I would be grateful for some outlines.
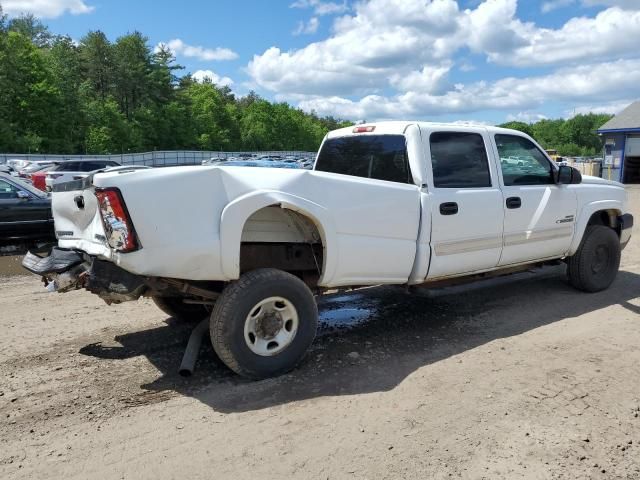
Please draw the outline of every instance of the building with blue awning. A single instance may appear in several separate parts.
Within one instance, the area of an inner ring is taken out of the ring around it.
[[[633,183],[640,183],[640,101],[636,101],[627,107],[610,120],[600,127],[597,131],[604,139],[604,148],[603,169],[611,168],[611,178],[628,184]]]

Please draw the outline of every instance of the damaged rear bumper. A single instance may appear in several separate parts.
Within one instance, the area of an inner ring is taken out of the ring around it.
[[[53,248],[48,256],[40,257],[29,251],[22,260],[23,267],[33,273],[42,276],[51,291],[64,292],[84,288],[99,296],[108,303],[117,303],[138,299],[147,289],[146,278],[131,273],[110,262],[99,259],[78,251]]]
[[[219,296],[219,289],[203,282],[193,282],[169,278],[140,276],[127,271],[113,263],[77,250],[67,250],[54,247],[47,257],[41,257],[29,251],[22,260],[23,267],[35,274],[43,277],[45,284],[50,291],[65,292],[84,288],[97,295],[108,304],[136,300],[142,296],[170,296],[188,298],[198,301],[211,302]]]

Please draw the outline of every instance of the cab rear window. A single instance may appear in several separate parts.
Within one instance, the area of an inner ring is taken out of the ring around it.
[[[320,171],[360,177],[402,183],[413,183],[406,150],[406,138],[402,135],[361,135],[327,139],[321,149],[314,170]]]

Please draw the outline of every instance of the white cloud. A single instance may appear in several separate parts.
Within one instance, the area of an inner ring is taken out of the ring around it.
[[[511,114],[507,115],[507,121],[516,121],[528,123],[534,123],[540,120],[547,119],[548,117],[542,114],[537,112],[527,111],[523,111],[515,114]]]
[[[606,104],[622,98],[637,96],[640,71],[640,0],[571,0],[576,6],[591,3],[606,6],[588,16],[578,15],[556,28],[545,28],[517,17],[517,0],[482,0],[473,8],[462,9],[455,0],[369,0],[355,3],[352,11],[335,19],[329,38],[307,44],[303,48],[286,51],[274,46],[253,58],[246,67],[252,83],[260,89],[272,91],[278,100],[296,102],[304,109],[351,119],[425,118],[458,112],[464,114],[485,110],[504,110],[514,118],[530,121],[540,118],[536,112],[548,102],[580,106]],[[454,66],[460,71],[471,71],[480,57],[497,66],[516,67],[509,71],[533,67],[547,67],[545,75],[532,76],[528,69],[522,74],[486,82],[455,84],[451,77]],[[564,0],[548,0],[549,7],[571,3]],[[292,6],[312,6],[308,0],[301,0]]]
[[[609,8],[597,14],[595,18],[581,17],[573,17],[559,29],[538,28],[533,23],[523,23],[512,15],[510,20],[493,28],[491,36],[502,37],[512,39],[511,43],[498,41],[493,44],[485,42],[470,43],[476,51],[485,53],[490,61],[503,65],[530,66],[549,65],[608,58],[637,53],[640,42],[640,2],[636,11],[626,11],[616,7]],[[498,0],[494,3],[515,4],[515,0]],[[498,21],[499,16],[495,15],[487,17],[492,21]],[[483,32],[491,29],[490,24],[485,28],[479,30]],[[484,6],[472,13],[471,17]]]
[[[205,81],[209,81],[219,86],[230,86],[234,84],[234,82],[231,78],[224,76],[223,78],[211,70],[198,70],[191,75],[193,79],[200,83],[204,83]]]
[[[640,41],[640,0],[635,11],[626,11],[614,6],[602,11],[594,17],[575,17],[557,29],[541,28],[530,22],[522,22],[516,15],[517,0],[485,0],[474,9],[460,10],[455,0],[372,0],[355,4],[355,13],[336,18],[331,37],[296,50],[284,51],[274,46],[250,60],[247,70],[252,79],[259,87],[284,95],[296,94],[337,96],[375,94],[390,88],[397,88],[401,83],[392,78],[408,76],[415,79],[425,68],[437,68],[466,48],[494,63],[507,66],[528,67],[590,63],[637,54]]]
[[[563,8],[571,5],[575,3],[575,0],[549,0],[542,3],[541,10],[543,13],[547,13],[557,9]]]
[[[447,87],[447,76],[452,66],[452,62],[446,62],[441,65],[436,67],[430,66],[425,66],[419,71],[413,71],[405,75],[395,74],[390,77],[390,84],[398,90],[403,91],[412,91],[424,93],[439,93]]]
[[[301,21],[293,32],[293,35],[309,34],[313,34],[317,32],[319,25],[319,21],[317,17],[312,17],[307,24]]]
[[[297,0],[290,5],[290,8],[299,8],[304,9],[309,8],[313,8],[315,15],[331,15],[344,13],[349,10],[346,0],[341,3],[318,0]]]
[[[67,12],[75,15],[89,13],[93,11],[94,7],[86,4],[83,0],[3,0],[1,3],[3,11],[12,16],[28,13],[41,18],[55,18],[60,16]]]
[[[248,72],[256,84],[265,89],[284,94],[308,94],[341,95],[359,93],[374,93],[377,89],[384,88],[393,74],[403,76],[414,70],[413,65],[438,66],[452,55],[462,40],[458,34],[458,6],[454,0],[440,0],[433,2],[422,0],[373,0],[369,2],[358,3],[356,15],[339,17],[334,24],[334,34],[324,41],[312,43],[301,49],[292,51],[282,51],[276,47],[271,47],[261,55],[255,55],[248,67]]]
[[[304,110],[316,112],[321,115],[332,115],[342,118],[388,119],[393,118],[421,118],[454,113],[468,113],[486,110],[525,111],[543,106],[551,102],[568,102],[585,105],[596,102],[604,103],[637,95],[637,86],[640,82],[640,58],[601,64],[562,69],[547,75],[525,78],[508,77],[489,83],[483,81],[465,85],[455,85],[451,90],[439,95],[418,93],[411,91],[393,96],[369,95],[357,100],[336,96],[325,97],[313,96],[299,100],[299,106]]]
[[[626,100],[618,101],[618,100],[601,104],[585,104],[565,111],[565,118],[571,118],[580,114],[596,113],[601,114],[617,114],[636,100],[638,99],[632,97]]]
[[[195,46],[184,43],[181,39],[173,39],[165,43],[161,43],[156,46],[156,52],[163,45],[169,48],[175,56],[183,56],[193,58],[204,61],[210,61],[233,60],[238,58],[238,54],[227,48],[207,48],[200,46]]]

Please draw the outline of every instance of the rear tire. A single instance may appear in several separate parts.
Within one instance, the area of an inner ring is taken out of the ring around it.
[[[206,305],[198,304],[192,304],[184,303],[183,298],[179,297],[172,297],[154,296],[152,299],[158,308],[168,315],[179,320],[192,321],[196,321],[204,319],[210,314],[211,310]]]
[[[289,273],[276,269],[264,268],[246,273],[237,281],[227,286],[215,304],[210,321],[210,335],[215,352],[229,368],[240,375],[254,379],[261,379],[280,375],[293,369],[302,359],[315,338],[318,320],[317,306],[313,294],[304,282]]]
[[[572,286],[586,292],[596,292],[604,290],[612,284],[617,274],[620,263],[621,252],[620,241],[616,232],[607,226],[599,225],[592,225],[587,228],[577,253],[568,259],[567,275]]]

